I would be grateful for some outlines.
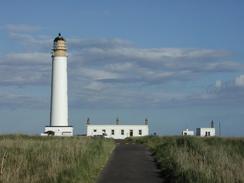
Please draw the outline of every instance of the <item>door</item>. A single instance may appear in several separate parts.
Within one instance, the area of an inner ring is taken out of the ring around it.
[[[134,136],[133,135],[133,130],[130,130],[130,137]]]

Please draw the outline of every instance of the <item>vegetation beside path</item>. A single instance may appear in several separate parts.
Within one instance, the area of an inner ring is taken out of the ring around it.
[[[141,138],[136,138],[132,140],[138,143],[146,144],[152,151],[160,166],[162,175],[166,182],[203,183],[209,182],[216,183],[244,183],[244,138],[209,138],[187,137],[145,137]]]
[[[7,135],[3,136],[0,136],[0,183],[39,183],[43,182],[48,183],[95,183],[98,176],[108,159],[115,145],[112,140],[104,139],[97,139],[85,137],[44,137],[16,135]]]

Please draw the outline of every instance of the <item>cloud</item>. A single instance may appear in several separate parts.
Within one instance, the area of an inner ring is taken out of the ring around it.
[[[20,32],[24,33],[22,32],[29,33],[38,31],[42,28],[41,27],[32,25],[22,24],[8,24],[2,27],[2,28],[8,31],[9,32],[13,33],[13,32],[17,33],[15,32]]]
[[[23,45],[30,50],[36,50],[34,51],[41,50],[46,50],[44,51],[48,52],[52,46],[52,41],[53,41],[50,37],[46,36],[40,36],[42,35],[37,36],[34,36],[30,34],[15,32],[10,32],[9,35],[11,39],[17,41],[18,43]]]
[[[32,52],[34,53],[9,53],[0,58],[0,84],[7,86],[36,85],[44,85],[48,84],[50,80],[51,70],[51,64],[50,55],[46,53],[36,52]]]
[[[233,79],[225,81],[221,80],[216,80],[215,84],[209,87],[206,91],[202,91],[201,93],[197,93],[189,95],[187,98],[187,102],[185,101],[187,103],[193,104],[210,105],[242,105],[244,101],[244,75],[239,75]]]
[[[138,82],[142,83],[148,82],[156,84],[158,81],[158,84],[172,80],[179,80],[177,81],[188,80],[194,77],[200,77],[198,76],[205,73],[230,72],[235,72],[243,68],[243,64],[232,61],[227,61],[224,59],[232,54],[230,51],[203,49],[192,49],[170,48],[138,48],[129,42],[124,43],[120,41],[108,40],[92,40],[89,45],[90,40],[77,39],[72,41],[77,43],[70,46],[70,50],[73,50],[70,57],[72,63],[75,67],[90,68],[95,68],[101,72],[108,72],[116,74],[116,78],[108,78],[100,79],[101,82],[122,83]]]
[[[118,88],[120,89],[112,88],[107,89],[106,87],[101,90],[96,90],[90,91],[84,90],[80,91],[77,95],[77,100],[72,99],[71,104],[72,107],[84,108],[88,107],[97,108],[95,107],[101,108],[99,107],[106,108],[142,108],[140,107],[146,108],[159,107],[163,106],[165,107],[174,104],[174,101],[180,100],[182,98],[186,97],[186,95],[178,92],[155,91],[154,92],[143,90],[140,86],[140,88],[134,90],[130,90],[127,88]]]
[[[222,51],[211,50],[201,49],[193,49],[171,48],[150,48],[146,49],[146,48],[124,47],[119,46],[117,47],[111,47],[107,45],[104,47],[94,47],[88,51],[93,54],[97,54],[107,56],[114,56],[114,55],[123,57],[139,59],[145,60],[156,61],[162,61],[166,59],[186,59],[184,58],[191,59],[199,58],[214,57],[220,57],[225,56],[230,54],[230,52]]]
[[[103,70],[93,69],[85,68],[81,68],[79,72],[80,72],[80,75],[88,78],[92,80],[98,80],[111,79],[115,79],[119,77],[119,75],[115,73]]]
[[[213,88],[217,88],[221,90],[221,92],[228,90],[234,90],[232,91],[239,89],[237,88],[242,89],[244,90],[244,74],[241,74],[237,76],[233,79],[225,81],[221,80],[216,80],[215,87],[211,87]]]
[[[107,38],[91,39],[86,39],[74,38],[70,38],[69,40],[68,38],[68,43],[71,48],[76,50],[79,49],[97,48],[103,49],[116,48],[131,47],[132,45],[132,43],[130,41],[124,40],[117,38],[105,39]]]
[[[218,63],[219,62],[213,63],[215,62],[207,64],[206,67],[206,71],[222,72],[230,72],[238,70],[242,68],[243,68],[243,64],[237,63],[238,62],[229,61],[225,61]]]
[[[14,93],[0,93],[0,108],[4,109],[8,108],[15,109],[22,108],[26,109],[35,108],[40,108],[47,107],[49,104],[49,100],[48,102],[47,97],[45,101],[43,98],[24,95],[22,95]]]
[[[98,64],[101,63],[106,63],[123,62],[127,61],[134,62],[138,64],[143,64],[149,66],[157,65],[161,65],[172,69],[183,68],[189,66],[186,64],[193,64],[200,63],[204,64],[206,61],[209,62],[215,59],[214,63],[221,58],[226,56],[230,54],[229,52],[219,51],[214,50],[196,49],[191,49],[169,48],[154,48],[150,49],[131,47],[116,47],[116,48],[105,45],[104,48],[96,47],[89,48],[85,48],[81,49],[78,55],[82,58],[88,63],[91,63],[91,60]]]
[[[47,85],[50,81],[51,73],[50,75],[51,69],[47,68],[36,67],[32,66],[19,66],[21,67],[15,66],[1,66],[0,69],[0,84],[6,86],[15,86],[34,85]]]
[[[229,59],[232,53],[224,50],[172,48],[143,48],[137,47],[129,41],[116,38],[112,39],[93,39],[67,38],[69,54],[68,60],[69,90],[71,106],[76,107],[83,107],[88,106],[99,107],[138,107],[145,106],[157,107],[195,103],[217,103],[224,100],[226,101],[231,92],[238,87],[238,92],[242,91],[239,86],[243,86],[242,76],[232,81],[232,87],[226,87],[226,82],[219,80],[211,87],[211,91],[195,92],[193,88],[186,92],[185,86],[194,85],[196,78],[200,80],[208,75],[241,72],[243,71],[243,64]],[[23,46],[23,51],[16,53],[11,52],[1,56],[0,61],[0,84],[7,87],[22,86],[36,86],[43,85],[49,87],[51,78],[51,59],[50,54],[52,43],[52,39],[47,36],[36,36],[30,33],[18,31],[11,31],[10,38]],[[25,101],[20,97],[16,97],[17,100]],[[233,95],[232,100],[236,100]],[[201,88],[208,87],[203,85]]]
[[[0,61],[0,65],[4,64],[7,65],[11,65],[15,64],[19,65],[28,64],[32,65],[39,64],[47,64],[51,63],[51,58],[50,54],[42,52],[33,52],[29,53],[24,52],[26,53],[10,53],[6,54],[2,61]]]
[[[174,80],[179,81],[192,79],[199,76],[200,74],[222,72],[234,72],[243,68],[243,65],[233,61],[224,61],[225,57],[230,56],[232,53],[228,51],[204,49],[192,49],[170,48],[138,48],[128,41],[123,41],[115,39],[108,40],[108,39],[87,40],[83,39],[71,39],[70,48],[71,52],[69,58],[71,63],[70,67],[74,66],[78,71],[77,67],[83,67],[79,72],[82,77],[83,73],[87,78],[87,68],[91,69],[90,75],[94,75],[94,77],[89,77],[93,80],[109,83],[137,83],[160,84],[165,82]],[[101,78],[95,77],[102,73],[110,73],[111,77]]]
[[[103,84],[99,82],[93,81],[89,83],[83,87],[84,89],[92,91],[97,91],[95,92],[102,91],[104,88],[105,90],[105,88],[104,84]]]
[[[45,28],[38,26],[34,25],[22,24],[8,24],[3,26],[2,27],[1,25],[0,30],[4,30],[8,35],[11,40],[17,42],[14,44],[20,44],[26,48],[33,51],[34,50],[35,52],[39,50],[45,50],[46,52],[51,49],[52,43],[52,38],[49,36],[39,34],[40,30],[42,30]]]

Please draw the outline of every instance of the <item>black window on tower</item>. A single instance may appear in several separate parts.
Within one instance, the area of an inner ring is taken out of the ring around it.
[[[121,130],[121,135],[124,135],[124,130]]]
[[[111,132],[112,135],[114,135],[114,129],[112,129]]]

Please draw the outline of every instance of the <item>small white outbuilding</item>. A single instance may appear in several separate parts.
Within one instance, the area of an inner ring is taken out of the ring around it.
[[[197,128],[196,131],[196,136],[207,137],[212,136],[216,136],[216,132],[215,128]]]
[[[185,130],[183,130],[182,133],[183,136],[194,136],[194,131],[187,129]]]

